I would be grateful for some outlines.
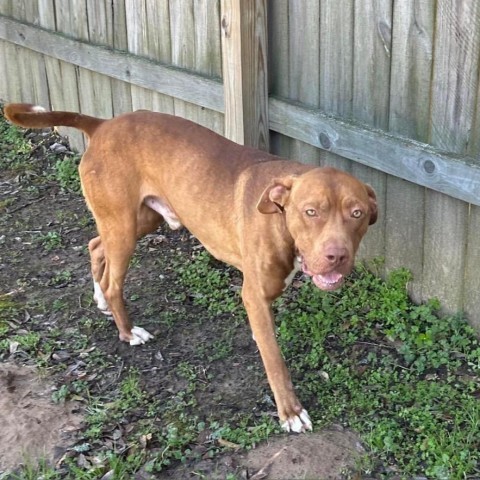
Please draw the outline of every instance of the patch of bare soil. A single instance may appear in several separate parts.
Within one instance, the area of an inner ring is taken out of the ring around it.
[[[53,375],[49,380],[58,387],[80,384],[107,403],[119,397],[119,385],[133,367],[138,374],[142,390],[160,406],[175,400],[177,393],[186,389],[186,378],[178,374],[181,366],[187,362],[195,373],[198,386],[189,413],[204,422],[229,422],[246,412],[254,418],[275,414],[267,381],[249,329],[244,320],[228,314],[216,315],[196,305],[191,293],[182,291],[175,265],[181,257],[185,263],[200,246],[186,231],[174,232],[164,229],[140,242],[126,282],[127,307],[135,324],[154,334],[155,339],[142,346],[132,347],[119,341],[113,322],[98,312],[93,302],[87,243],[95,234],[95,227],[81,197],[65,192],[45,172],[51,171],[51,162],[45,159],[50,143],[43,140],[42,148],[37,148],[28,169],[16,171],[0,167],[0,298],[10,298],[17,306],[14,315],[2,320],[12,334],[37,333],[42,340],[33,352],[20,344],[13,354],[0,352],[1,375],[0,430],[0,470],[20,465],[26,452],[32,459],[40,455],[52,460],[71,444],[72,436],[63,434],[75,431],[79,424],[76,406],[52,404],[50,384],[37,381],[38,375],[29,367],[14,367],[11,362],[32,365],[39,357]],[[137,480],[151,478],[168,479],[199,478],[199,473],[208,479],[225,478],[231,473],[236,478],[272,479],[341,478],[346,466],[353,466],[359,450],[357,438],[349,432],[327,431],[307,435],[271,437],[270,441],[247,453],[235,451],[211,458],[212,444],[207,431],[191,444],[199,459],[173,463],[153,477],[141,468],[135,476]],[[146,414],[145,407],[131,408],[127,417],[115,419],[88,441],[88,451],[81,454],[71,448],[67,455],[78,465],[87,465],[98,453],[114,450],[121,454],[128,449],[128,437],[133,428],[140,428]],[[151,427],[161,431],[169,420],[159,411],[151,421]],[[152,442],[151,453],[162,446]],[[220,346],[225,354],[214,357]]]
[[[79,413],[79,406],[74,402],[66,402],[62,404],[54,404],[51,399],[52,385],[40,378],[35,367],[21,366],[10,363],[0,363],[0,427],[0,471],[15,468],[22,464],[35,464],[38,459],[43,459],[52,463],[62,455],[65,449],[76,441],[76,433],[82,426],[82,417]]]
[[[192,472],[192,468],[179,467],[174,471],[168,471],[156,477],[139,474],[135,480],[167,479],[184,480],[196,478],[201,475],[210,480],[224,480],[228,474],[234,471],[242,478],[252,480],[268,479],[273,480],[337,480],[342,479],[355,469],[356,460],[365,452],[357,436],[353,433],[339,427],[338,429],[327,429],[323,431],[300,435],[276,436],[248,452],[235,453],[230,455],[226,454],[216,460],[209,460],[198,462],[195,466],[195,476]]]

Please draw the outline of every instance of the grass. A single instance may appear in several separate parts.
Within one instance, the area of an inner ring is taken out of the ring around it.
[[[480,473],[480,344],[471,327],[458,315],[439,317],[440,304],[434,300],[422,305],[412,305],[407,295],[408,271],[394,271],[384,281],[360,265],[343,289],[332,293],[319,292],[309,280],[288,291],[275,305],[279,340],[299,395],[314,420],[316,430],[336,422],[359,432],[368,451],[358,466],[364,475],[377,478],[425,476],[436,479],[478,478]],[[241,412],[227,420],[199,414],[198,398],[207,387],[198,365],[182,359],[173,370],[182,386],[161,403],[155,392],[146,391],[138,370],[128,368],[108,392],[91,388],[87,380],[61,384],[52,395],[54,401],[61,402],[71,398],[80,398],[88,412],[83,438],[74,448],[85,459],[81,465],[71,459],[57,471],[43,463],[38,466],[29,465],[9,478],[24,480],[36,478],[53,479],[95,479],[110,474],[107,478],[126,479],[142,468],[155,474],[174,464],[195,460],[200,454],[193,448],[199,436],[206,434],[211,441],[201,455],[214,456],[220,453],[219,438],[243,448],[249,448],[279,431],[276,422],[269,417],[254,417],[248,412]],[[51,353],[66,349],[81,352],[85,370],[109,378],[119,360],[91,347],[90,334],[105,327],[109,321],[85,316],[78,320],[78,328],[61,330],[55,328],[35,327],[35,314],[26,324],[22,322],[26,311],[46,313],[48,308],[38,300],[31,304],[19,304],[4,294],[0,299],[0,358],[7,358],[12,347],[22,351],[22,356],[53,373],[62,366],[51,362]],[[207,316],[219,316],[218,341],[213,349],[200,345],[197,352],[209,362],[220,361],[235,352],[236,328],[244,322],[245,317],[239,294],[240,281],[237,273],[218,264],[205,251],[196,251],[191,261],[179,260],[174,265],[178,280],[178,312],[166,311],[159,315],[162,328],[173,329],[183,303],[193,301]],[[33,149],[39,149],[26,141],[22,132],[0,121],[0,167],[27,175]],[[60,165],[58,157],[51,157],[44,178],[37,178],[39,183],[56,178],[66,190],[78,192],[78,181],[70,156],[67,163]],[[53,232],[39,238],[38,247],[48,252],[63,246],[62,235]],[[53,314],[69,317],[79,306],[62,297],[53,302]],[[50,281],[52,288],[67,284],[73,277],[71,270],[62,269]],[[132,430],[124,437],[118,434],[122,425],[133,425]],[[133,268],[142,261],[134,258]]]
[[[422,474],[439,479],[461,479],[480,474],[480,344],[473,330],[460,315],[439,318],[440,303],[434,300],[422,305],[415,305],[409,300],[406,287],[411,275],[403,269],[392,272],[385,281],[363,267],[359,267],[342,291],[331,293],[320,292],[308,281],[292,294],[288,294],[277,302],[278,338],[296,384],[299,395],[307,406],[317,429],[338,422],[359,432],[369,449],[367,461],[368,469],[385,474],[396,472],[408,478]],[[189,288],[200,289],[201,294],[193,297],[198,304],[204,305],[211,284],[222,293],[222,300],[208,303],[209,310],[233,312],[238,307],[238,294],[232,291],[227,271],[217,272],[213,263],[204,252],[181,271],[183,281]]]

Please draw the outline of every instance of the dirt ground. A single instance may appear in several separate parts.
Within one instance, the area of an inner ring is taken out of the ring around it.
[[[247,411],[256,416],[275,413],[265,375],[247,325],[227,315],[214,315],[195,305],[191,298],[181,292],[174,264],[181,256],[186,263],[200,246],[186,231],[174,232],[162,230],[141,241],[127,280],[126,295],[129,310],[136,323],[154,334],[156,339],[143,346],[131,347],[118,341],[114,325],[97,311],[92,301],[88,253],[85,246],[94,233],[94,226],[81,197],[62,191],[54,180],[38,182],[45,164],[41,152],[51,147],[52,139],[32,157],[32,168],[20,171],[0,170],[0,295],[24,306],[22,314],[6,320],[16,333],[34,330],[42,336],[54,334],[64,339],[63,349],[45,353],[45,369],[33,368],[33,358],[12,342],[9,352],[0,357],[0,473],[43,455],[52,462],[58,461],[68,448],[82,437],[84,402],[52,403],[52,392],[61,385],[79,380],[87,382],[90,390],[107,398],[117,395],[116,386],[131,366],[140,373],[143,389],[161,402],[166,401],[184,386],[185,381],[176,374],[175,367],[184,360],[193,364],[199,373],[208,371],[208,388],[203,389],[194,413],[203,419],[214,412],[219,421],[232,418],[239,412]],[[354,469],[356,457],[364,451],[354,433],[334,428],[305,435],[278,435],[247,453],[235,451],[185,465],[176,464],[154,477],[141,470],[134,478],[199,478],[191,472],[202,472],[206,478],[224,478],[230,473],[253,479],[344,479],[348,468]],[[207,361],[205,353],[217,348],[219,331],[224,325],[234,330],[231,353],[224,359]],[[83,358],[100,352],[106,358],[93,370],[86,369]],[[76,345],[75,338],[77,331],[88,332],[88,345]],[[52,241],[52,231],[62,239],[59,244],[45,248],[46,239]],[[130,424],[140,421],[143,412],[132,410]],[[126,432],[129,425],[121,425],[119,429]],[[170,323],[158,320],[169,317]]]

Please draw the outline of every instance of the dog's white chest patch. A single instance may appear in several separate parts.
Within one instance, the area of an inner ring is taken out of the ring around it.
[[[290,285],[293,279],[297,272],[301,269],[301,265],[300,261],[296,258],[295,257],[294,263],[294,267],[290,274],[285,278],[284,283],[285,285],[283,290],[286,290]]]
[[[168,224],[171,229],[175,230],[181,227],[182,225],[179,219],[175,213],[169,205],[165,201],[158,197],[150,196],[145,198],[144,202],[147,206],[155,211],[161,215]]]

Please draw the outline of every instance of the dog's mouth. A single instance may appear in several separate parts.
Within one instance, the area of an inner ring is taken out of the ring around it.
[[[321,274],[316,274],[309,269],[302,256],[296,257],[301,265],[303,273],[311,277],[315,285],[320,289],[325,291],[329,291],[337,289],[343,285],[344,281],[344,275],[337,271],[331,271],[327,273]]]

